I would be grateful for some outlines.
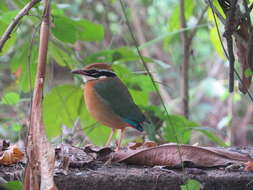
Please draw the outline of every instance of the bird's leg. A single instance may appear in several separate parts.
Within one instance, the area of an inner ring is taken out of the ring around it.
[[[117,151],[120,149],[121,143],[124,137],[125,133],[125,128],[121,128],[123,129],[120,129],[120,136],[119,141],[117,145],[116,150]]]
[[[111,142],[113,136],[115,132],[115,129],[113,127],[112,130],[106,143],[105,146],[109,146],[109,145]]]

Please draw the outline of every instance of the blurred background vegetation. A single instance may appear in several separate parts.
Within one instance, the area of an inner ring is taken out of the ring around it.
[[[204,0],[185,1],[184,14],[187,26],[183,28],[180,19],[180,0],[145,0],[125,1],[125,7],[133,32],[136,37],[145,60],[147,62],[169,114],[169,116],[164,109],[152,83],[143,66],[126,23],[126,19],[119,1],[115,0],[102,1],[98,0],[55,0],[52,4],[52,33],[49,44],[46,85],[44,90],[43,113],[43,118],[48,137],[56,144],[64,142],[79,146],[89,143],[100,145],[104,144],[111,130],[95,122],[87,112],[83,98],[81,85],[83,81],[70,73],[71,69],[80,68],[89,63],[104,62],[112,64],[115,71],[128,87],[136,102],[155,125],[155,129],[147,132],[149,139],[155,138],[159,142],[199,143],[201,145],[248,145],[253,144],[253,136],[252,119],[253,105],[247,96],[238,92],[238,83],[233,94],[228,94],[228,62],[223,52],[214,23],[212,13]],[[39,3],[22,20],[11,36],[0,55],[0,138],[13,141],[24,140],[29,121],[30,104],[36,70],[40,19],[42,12],[42,7]],[[192,41],[189,47],[189,81],[189,118],[183,117],[182,94],[182,69],[184,44],[182,32],[192,35]],[[2,0],[0,4],[0,36],[12,19],[29,0]],[[132,141],[140,142],[146,137],[132,129],[128,129],[125,143]],[[222,24],[218,22],[220,32],[224,31]]]

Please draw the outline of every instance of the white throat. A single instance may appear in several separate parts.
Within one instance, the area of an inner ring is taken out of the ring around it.
[[[84,76],[83,74],[82,78],[84,83],[85,83],[91,80],[96,80],[96,78],[89,76]]]
[[[83,74],[82,78],[84,83],[85,83],[92,80],[96,80],[100,79],[107,78],[106,76],[100,76],[99,78],[95,78],[90,76],[84,76]]]

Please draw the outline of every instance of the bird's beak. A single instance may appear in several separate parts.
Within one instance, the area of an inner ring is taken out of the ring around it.
[[[82,69],[75,69],[77,70],[72,70],[71,73],[76,74],[84,75],[88,75],[88,72],[86,70]]]

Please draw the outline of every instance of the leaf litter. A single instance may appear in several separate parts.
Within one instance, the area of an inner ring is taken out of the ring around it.
[[[56,153],[56,157],[55,168],[58,172],[67,174],[68,168],[76,168],[91,167],[98,162],[102,162],[110,160],[113,163],[123,163],[147,166],[161,166],[176,167],[186,163],[190,163],[190,166],[203,168],[218,167],[225,167],[229,165],[243,165],[246,167],[245,171],[252,171],[253,158],[248,154],[236,152],[235,150],[230,150],[223,148],[184,145],[180,145],[173,143],[158,145],[154,142],[148,142],[142,143],[130,143],[127,147],[121,148],[118,152],[109,147],[99,147],[89,144],[82,148],[79,148],[64,144],[55,149]],[[24,157],[24,153],[15,145],[9,147],[5,150],[0,152],[0,164],[8,165],[17,163],[19,161]]]
[[[0,165],[10,165],[15,164],[22,160],[24,156],[24,153],[22,151],[16,144],[9,146],[9,144],[6,144],[5,141],[3,141],[1,142],[0,159]],[[8,145],[9,147],[6,146]]]

